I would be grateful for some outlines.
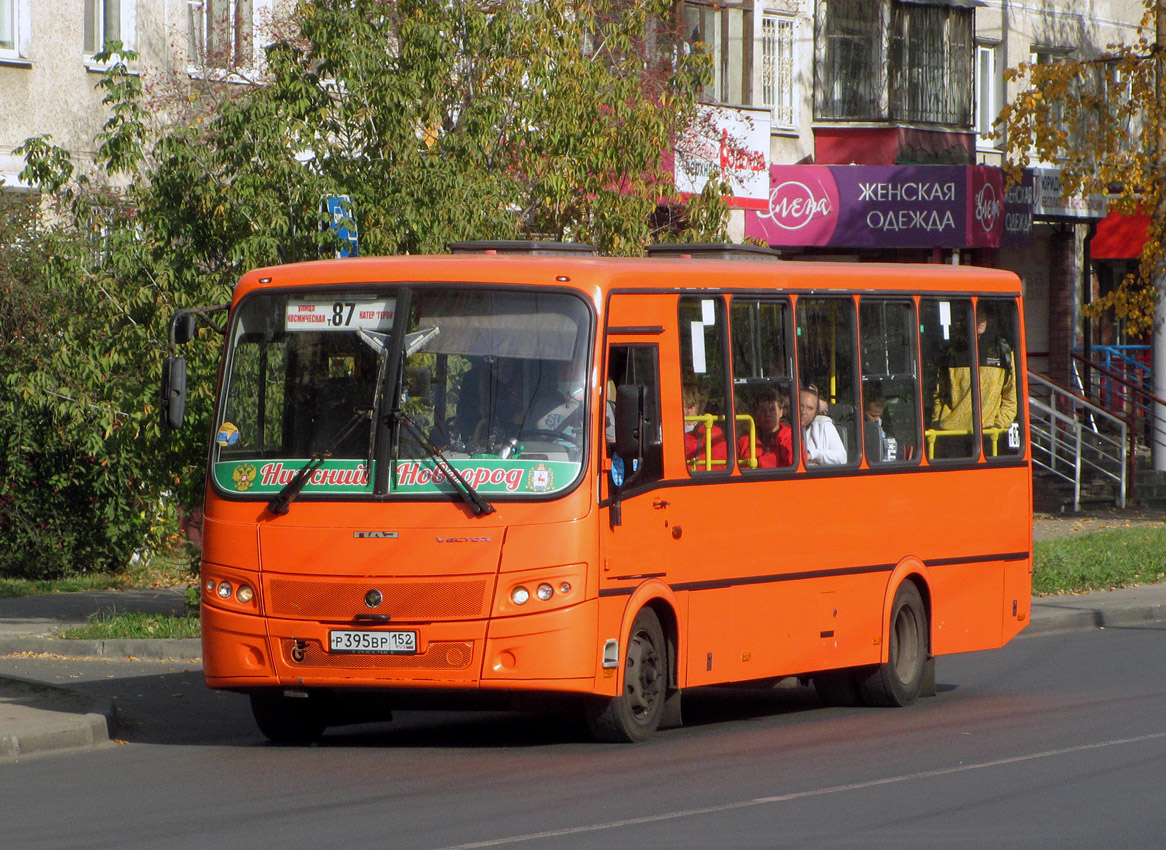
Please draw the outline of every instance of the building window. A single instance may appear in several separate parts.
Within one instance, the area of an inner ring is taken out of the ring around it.
[[[795,129],[794,55],[794,20],[790,16],[764,15],[762,22],[762,89],[763,105],[772,110],[772,124],[774,128]]]
[[[908,122],[969,126],[972,122],[973,45],[973,12],[969,9],[919,5],[912,3],[893,3],[892,11],[890,78],[892,119]]]
[[[972,124],[973,10],[948,5],[923,5],[895,0],[818,0],[816,14],[815,111],[817,119],[852,121],[886,120],[909,123],[957,125],[967,127]]]
[[[981,44],[976,46],[975,87],[975,127],[977,135],[977,145],[982,148],[998,148],[1002,143],[1002,139],[993,138],[993,127],[1002,107],[1003,77],[1001,64],[997,61],[999,46]]]
[[[1030,49],[1029,62],[1031,66],[1053,65],[1069,57],[1071,52],[1068,48],[1033,45]],[[1049,126],[1067,134],[1072,134],[1072,127],[1067,123],[1063,108],[1063,102],[1059,99],[1053,99],[1049,105],[1048,122]],[[1044,162],[1038,155],[1035,147],[1030,146],[1029,155],[1036,164],[1056,167],[1056,163]]]
[[[253,64],[254,0],[188,0],[191,63],[209,69],[228,71],[249,69]]]
[[[0,50],[15,51],[16,43],[16,13],[14,0],[0,0]]]
[[[83,52],[87,60],[104,51],[106,44],[113,41],[119,42],[127,49],[135,49],[134,36],[136,9],[136,0],[85,0],[84,19]]]
[[[102,52],[106,43],[113,41],[122,41],[121,24],[121,0],[86,0],[85,7],[84,38],[84,51],[86,55],[94,55]]]
[[[30,0],[0,0],[0,59],[21,59],[27,56],[30,13]]]
[[[885,4],[866,0],[819,0],[816,18],[815,107],[816,117],[822,119],[848,119],[859,120],[885,117],[886,109],[884,101],[886,62],[884,52]]]
[[[712,56],[714,80],[701,94],[703,100],[735,105],[750,105],[752,101],[750,86],[752,75],[752,2],[718,3],[689,0],[681,5],[680,25],[686,49],[708,53]]]

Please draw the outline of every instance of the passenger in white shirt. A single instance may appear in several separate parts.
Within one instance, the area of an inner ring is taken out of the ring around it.
[[[816,387],[808,385],[800,390],[799,405],[803,429],[803,451],[806,465],[838,465],[847,463],[847,451],[833,422],[829,416],[818,413],[820,395]]]

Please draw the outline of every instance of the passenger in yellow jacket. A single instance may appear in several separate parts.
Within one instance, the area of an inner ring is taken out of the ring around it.
[[[997,338],[988,344],[984,338],[987,322],[987,317],[978,314],[977,321],[982,428],[1007,430],[1015,420],[1018,408],[1014,357],[1012,348],[1004,338]],[[972,391],[970,369],[964,365],[947,367],[940,376],[933,408],[932,427],[944,431],[957,431],[972,432]],[[993,438],[985,435],[985,452],[990,455],[995,454]]]

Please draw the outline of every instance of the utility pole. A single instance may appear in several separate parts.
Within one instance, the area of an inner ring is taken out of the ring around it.
[[[1155,135],[1155,170],[1158,175],[1166,175],[1166,82],[1166,0],[1158,0],[1155,9],[1155,43],[1151,58],[1153,62],[1156,106],[1151,120],[1156,120]],[[1166,269],[1160,261],[1154,275],[1156,298],[1152,338],[1153,356],[1152,378],[1153,392],[1156,398],[1166,400]],[[1156,402],[1153,407],[1151,434],[1152,468],[1166,472],[1166,404]],[[1151,215],[1150,238],[1166,233],[1166,192],[1159,189]]]

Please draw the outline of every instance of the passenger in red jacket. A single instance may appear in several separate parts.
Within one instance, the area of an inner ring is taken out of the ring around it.
[[[753,402],[753,415],[756,431],[756,468],[778,468],[791,466],[793,462],[792,439],[792,429],[783,416],[789,405],[788,397],[774,387],[763,388]],[[751,443],[753,439],[746,428],[742,426],[737,445],[737,454],[742,470],[751,468]]]

